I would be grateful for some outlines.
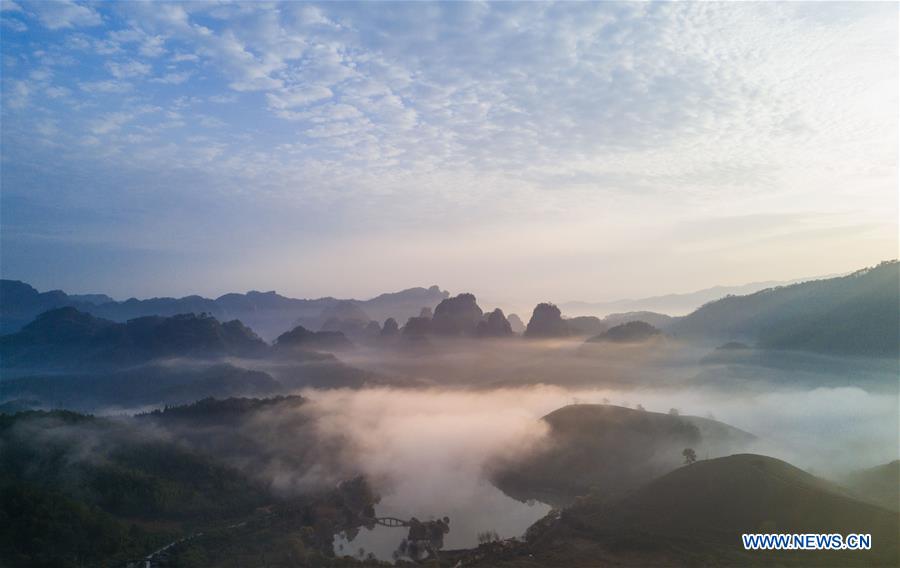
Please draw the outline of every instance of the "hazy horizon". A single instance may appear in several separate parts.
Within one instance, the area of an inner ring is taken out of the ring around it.
[[[892,4],[585,4],[320,4],[2,2],[2,274],[47,289],[106,293],[116,297],[178,296],[261,289],[298,297],[363,297],[433,282],[450,291],[471,290],[481,297],[527,304],[539,299],[600,301],[846,272],[897,257],[898,23]]]

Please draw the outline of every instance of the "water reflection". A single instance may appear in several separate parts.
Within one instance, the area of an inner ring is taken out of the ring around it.
[[[442,523],[447,523],[447,532],[441,534],[441,546],[446,550],[475,547],[488,534],[493,538],[503,539],[522,536],[530,525],[548,513],[551,509],[548,505],[537,502],[522,503],[509,497],[484,480],[476,484],[477,489],[464,501],[446,498],[437,493],[429,505],[431,511],[421,511],[406,503],[402,492],[385,496],[375,510],[377,517],[390,517],[407,520],[415,517],[422,525],[414,535],[408,526],[393,527],[378,525],[371,529],[363,528],[336,535],[334,541],[335,554],[366,558],[372,556],[383,561],[394,561],[401,557],[407,559],[421,559],[429,555],[425,543],[438,535],[432,533]],[[409,542],[412,536],[415,543]]]

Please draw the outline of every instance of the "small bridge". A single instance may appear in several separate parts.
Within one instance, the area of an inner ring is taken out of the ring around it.
[[[379,518],[375,518],[373,519],[375,523],[383,526],[390,527],[406,527],[410,526],[409,522],[397,518],[391,517],[381,517]]]

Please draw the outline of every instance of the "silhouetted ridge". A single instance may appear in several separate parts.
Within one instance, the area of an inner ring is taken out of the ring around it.
[[[169,406],[146,413],[135,415],[139,418],[147,418],[195,422],[233,420],[238,417],[252,413],[262,409],[277,407],[296,407],[305,403],[305,398],[298,396],[277,396],[268,398],[258,398],[234,397],[221,399],[212,397],[207,397],[188,404]]]
[[[335,331],[343,333],[344,335],[354,337],[363,335],[366,327],[371,320],[366,312],[360,307],[358,302],[352,301],[340,301],[324,309],[320,317],[321,323],[321,331]]]
[[[183,314],[170,317],[146,317],[134,319],[122,324],[95,317],[71,307],[64,307],[44,313],[17,333],[0,337],[0,353],[3,367],[30,366],[73,366],[77,364],[134,364],[161,358],[182,357],[208,358],[225,356],[256,357],[264,355],[268,347],[254,332],[238,321],[222,323],[208,315]]]
[[[661,331],[647,323],[640,321],[634,321],[615,326],[603,333],[587,340],[588,342],[597,343],[603,342],[626,343],[636,343],[643,342],[661,335]]]
[[[9,333],[19,330],[39,314],[52,309],[65,306],[73,307],[98,317],[118,322],[145,316],[169,316],[188,313],[208,313],[221,321],[239,319],[270,340],[299,324],[318,329],[325,322],[321,318],[324,310],[345,301],[355,304],[367,314],[366,323],[371,319],[381,321],[391,316],[402,321],[418,314],[423,307],[431,308],[450,295],[436,286],[411,288],[397,292],[382,294],[369,300],[341,300],[331,297],[312,299],[298,299],[282,296],[273,291],[264,292],[252,291],[245,294],[231,293],[212,299],[194,295],[179,298],[163,297],[140,300],[133,297],[119,303],[102,294],[68,295],[59,290],[41,293],[25,283],[11,280],[0,280],[0,333]]]
[[[564,320],[572,335],[593,336],[604,332],[609,328],[608,324],[596,317],[592,316],[579,316],[570,318]]]
[[[334,331],[321,331],[317,332],[311,331],[301,326],[297,326],[293,329],[279,336],[275,343],[276,352],[292,350],[312,350],[333,351],[349,349],[353,347],[352,343],[342,332]]]

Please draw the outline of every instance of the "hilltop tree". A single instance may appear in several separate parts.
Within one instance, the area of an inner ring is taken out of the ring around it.
[[[695,450],[691,448],[685,448],[682,453],[685,460],[685,465],[689,465],[697,461],[697,458]]]
[[[501,540],[499,535],[496,530],[490,530],[479,532],[477,536],[479,544],[485,544],[494,542],[498,542]]]

